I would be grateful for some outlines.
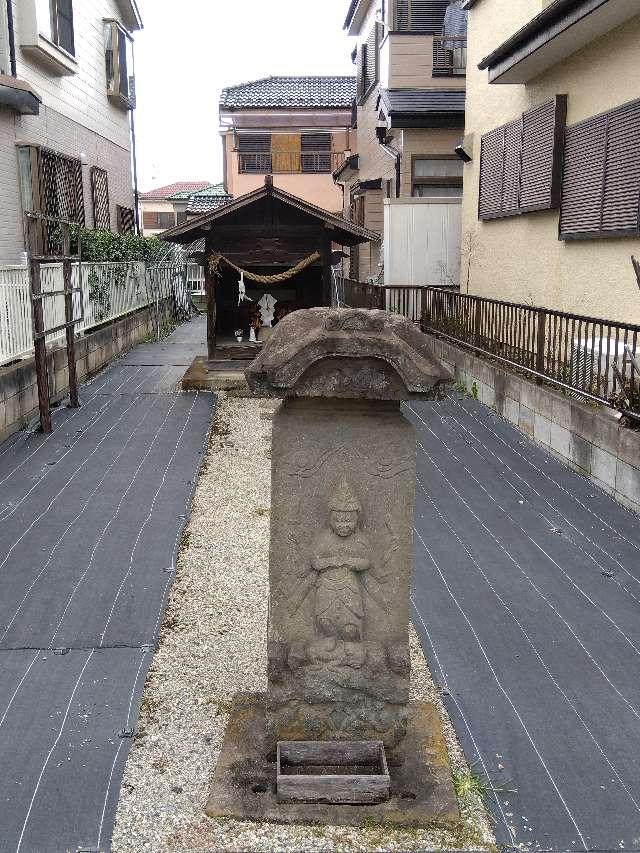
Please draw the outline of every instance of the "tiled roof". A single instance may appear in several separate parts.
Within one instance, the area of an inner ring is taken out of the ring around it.
[[[218,208],[228,203],[233,200],[231,195],[227,194],[222,183],[219,183],[205,188],[192,194],[186,211],[190,214],[202,214]]]
[[[399,112],[417,114],[440,113],[451,112],[455,113],[464,112],[465,106],[465,90],[424,90],[402,89],[400,90],[385,90],[381,92],[382,101],[388,108],[390,112]]]
[[[223,89],[220,101],[220,109],[263,108],[349,108],[356,96],[356,78],[352,76],[272,76]]]
[[[210,181],[182,181],[150,190],[141,194],[141,199],[167,199],[174,196],[179,193],[185,193],[190,194],[195,191],[210,187]]]

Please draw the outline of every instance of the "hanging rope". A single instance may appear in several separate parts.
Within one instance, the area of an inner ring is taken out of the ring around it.
[[[286,281],[292,278],[300,272],[322,258],[319,252],[315,252],[301,261],[294,267],[282,273],[268,276],[250,272],[241,268],[219,253],[210,255],[208,260],[209,270],[213,275],[218,275],[221,264],[224,263],[239,273],[243,274],[245,278],[263,284],[275,284]]]

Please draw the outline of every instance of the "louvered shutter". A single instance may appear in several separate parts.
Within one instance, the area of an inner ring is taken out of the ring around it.
[[[553,100],[529,110],[518,119],[492,131],[482,137],[481,149],[479,219],[491,219],[521,214],[532,211],[553,209],[559,205],[560,171],[566,110],[566,96],[558,96]]]
[[[357,50],[357,103],[361,104],[363,100],[366,87],[365,80],[366,58],[367,47],[366,44],[361,44]]]
[[[609,112],[595,116],[568,128],[566,132],[560,234],[561,239],[593,237],[610,237],[637,236],[640,232],[640,101],[634,101]]]
[[[503,127],[504,140],[503,149],[504,154],[502,190],[502,199],[501,216],[516,215],[519,211],[521,167],[522,120],[509,123]]]
[[[502,215],[502,192],[504,153],[504,132],[502,127],[483,135],[481,142],[479,219],[493,219]]]
[[[378,50],[379,44],[380,23],[375,23],[364,46],[364,57],[362,76],[363,80],[363,88],[362,99],[366,98],[367,95],[376,84],[379,78],[379,54]]]
[[[608,117],[607,134],[607,149],[602,216],[602,230],[608,233],[637,234],[639,223],[640,175],[640,100],[612,112]]]
[[[566,96],[558,96],[554,99],[524,112],[522,119],[522,159],[520,197],[520,212],[524,212],[557,208],[560,202],[560,181],[564,132],[566,116]]]
[[[449,0],[396,0],[394,26],[394,30],[420,32],[435,35],[442,35],[445,12],[449,4]]]
[[[601,209],[606,147],[606,116],[599,116],[566,129],[560,234],[564,238],[587,233],[594,233],[600,230]]]

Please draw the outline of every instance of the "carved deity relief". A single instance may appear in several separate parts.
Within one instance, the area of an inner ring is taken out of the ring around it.
[[[295,640],[270,644],[269,659],[272,711],[279,707],[281,723],[292,732],[314,730],[316,737],[337,736],[346,731],[352,737],[380,736],[392,747],[404,734],[404,723],[397,709],[407,701],[409,665],[407,643],[394,641],[379,629],[386,621],[389,608],[384,589],[393,572],[391,567],[398,549],[398,541],[389,519],[384,530],[384,546],[377,550],[362,526],[363,506],[352,484],[343,475],[330,489],[319,531],[306,548],[301,547],[298,536],[289,540],[295,547],[294,563],[304,563],[288,581],[288,592],[281,586],[277,595],[284,604],[280,619],[297,627]]]

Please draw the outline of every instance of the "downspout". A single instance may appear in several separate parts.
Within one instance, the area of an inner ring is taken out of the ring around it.
[[[132,151],[132,165],[133,179],[134,201],[134,212],[136,233],[139,237],[141,235],[139,211],[139,193],[137,167],[137,158],[136,137],[135,128],[134,109],[130,109],[130,127]]]
[[[17,77],[16,50],[15,45],[15,31],[13,13],[13,4],[12,0],[6,0],[7,20],[7,24],[9,40],[10,66],[11,74],[14,78]]]
[[[399,199],[400,195],[401,169],[401,162],[402,154],[394,147],[384,142],[380,142],[379,144],[384,151],[395,160],[395,197]]]

